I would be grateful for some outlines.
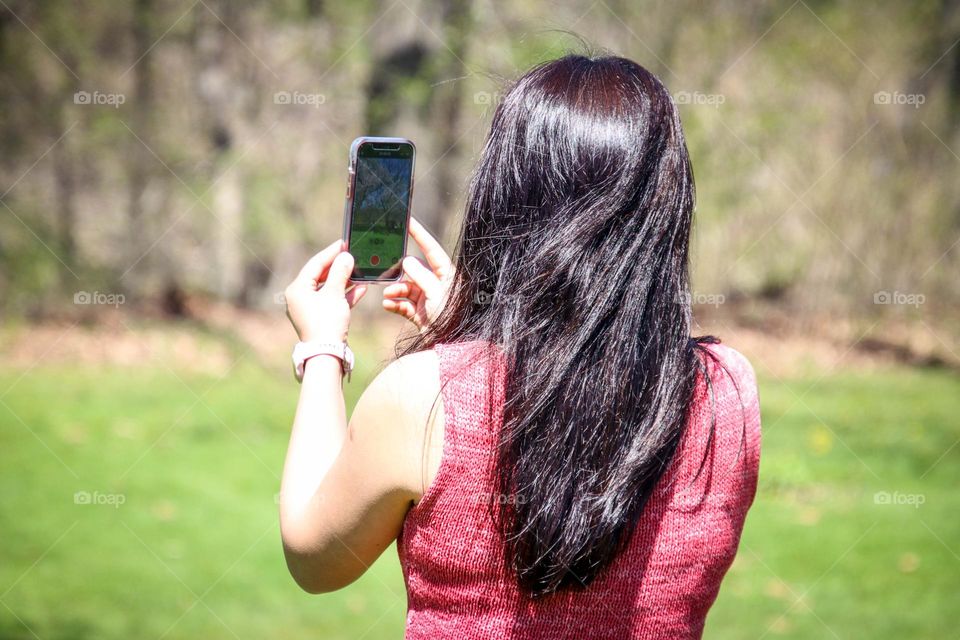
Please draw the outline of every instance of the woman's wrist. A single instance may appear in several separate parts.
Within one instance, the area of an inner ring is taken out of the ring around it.
[[[347,334],[347,328],[341,329],[334,329],[323,327],[314,329],[306,329],[298,333],[298,337],[301,342],[336,343],[346,342]]]
[[[343,373],[342,364],[339,358],[331,354],[324,353],[315,355],[307,359],[304,363],[304,371],[302,384],[307,385],[309,380],[321,380],[326,381],[329,377],[338,381],[342,379]]]

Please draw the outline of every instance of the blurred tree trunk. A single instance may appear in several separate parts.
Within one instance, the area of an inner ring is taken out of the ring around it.
[[[52,95],[53,105],[51,138],[60,140],[53,147],[52,153],[53,157],[52,169],[55,186],[56,213],[57,219],[56,230],[58,255],[68,269],[58,269],[60,286],[66,292],[77,285],[74,274],[78,269],[78,260],[76,239],[77,227],[75,159],[72,153],[68,130],[70,126],[67,110],[73,103],[75,92],[79,90],[79,82],[72,72],[64,71],[60,89]],[[77,59],[69,50],[62,54],[63,63],[71,70],[77,68]]]
[[[371,32],[371,47],[374,51],[374,58],[366,88],[366,95],[364,121],[367,135],[382,136],[391,134],[391,127],[395,126],[404,107],[411,106],[408,99],[404,99],[404,88],[422,77],[426,77],[428,73],[426,69],[429,51],[421,40],[404,40],[401,35],[384,28],[382,33],[375,30]]]
[[[324,12],[325,4],[324,0],[305,0],[305,11],[308,18],[315,19],[322,17]]]
[[[422,138],[414,141],[420,150],[416,180],[416,216],[439,236],[454,211],[462,168],[459,164],[462,136],[463,77],[468,73],[464,62],[472,25],[472,16],[469,0],[441,0],[435,13],[439,28],[432,29],[402,13],[397,21],[384,20],[368,37],[374,56],[367,88],[366,133],[370,135],[386,135],[404,124],[404,117],[414,113]],[[409,11],[426,16],[431,14],[415,4]]]
[[[442,239],[447,223],[455,214],[454,208],[461,185],[459,178],[463,171],[460,163],[462,146],[460,142],[464,135],[462,120],[462,107],[464,100],[463,79],[468,73],[464,62],[472,26],[471,3],[467,0],[444,0],[441,5],[442,32],[448,51],[441,50],[441,55],[446,54],[445,63],[439,73],[441,83],[432,96],[437,117],[430,119],[436,126],[435,155],[435,164],[431,171],[435,175],[436,191],[436,207],[426,215],[424,222]]]
[[[77,232],[75,199],[76,193],[76,182],[69,140],[63,139],[52,148],[57,222],[58,255],[70,270],[76,271],[77,263],[77,252],[75,238]],[[65,269],[59,270],[61,287],[66,291],[71,286],[76,284],[73,275]],[[62,135],[70,125],[66,123],[65,119],[61,118],[60,123],[62,127],[57,135]]]
[[[132,75],[133,96],[131,102],[133,106],[128,116],[128,125],[132,132],[128,146],[126,169],[127,234],[125,265],[137,262],[138,272],[145,274],[133,286],[142,293],[146,283],[152,279],[157,262],[147,251],[152,240],[146,230],[157,228],[156,224],[147,225],[144,213],[144,196],[157,160],[144,144],[153,144],[151,120],[154,115],[154,74],[153,67],[154,51],[151,25],[155,8],[152,0],[136,0],[132,5],[131,28],[132,60],[136,61],[128,72]]]
[[[153,0],[136,0],[133,7],[133,17],[132,36],[134,53],[140,60],[132,67],[134,92],[133,103],[136,108],[132,110],[130,118],[135,134],[145,140],[150,139],[148,128],[153,96],[153,45],[150,27],[153,9]],[[141,235],[139,227],[143,212],[142,198],[148,177],[149,166],[148,161],[155,162],[154,158],[148,158],[149,151],[138,141],[134,141],[128,165],[128,213],[131,240],[136,242]],[[132,241],[131,245],[140,244]]]
[[[960,48],[956,45],[960,37],[960,0],[945,0],[942,9],[942,16],[940,32],[937,40],[945,47],[943,51],[949,51],[940,63],[944,65],[950,99],[950,110],[949,117],[951,125],[955,126],[960,118]]]
[[[913,83],[910,91],[926,94],[930,93],[936,85],[941,84],[947,88],[950,108],[948,115],[950,124],[955,126],[960,117],[960,45],[956,44],[960,36],[960,0],[942,0],[938,11],[934,12],[935,23],[930,26],[930,36],[922,48],[921,65],[931,65]]]
[[[236,169],[226,167],[229,156],[234,147],[235,135],[229,117],[235,110],[236,96],[229,63],[234,53],[234,37],[221,19],[231,24],[231,29],[242,39],[242,28],[232,19],[233,9],[229,3],[222,0],[208,0],[210,10],[202,5],[197,7],[197,17],[193,43],[201,111],[200,125],[202,137],[212,150],[212,158],[208,165],[214,169],[210,179],[216,181],[212,188],[212,198],[209,205],[212,210],[216,231],[212,239],[215,262],[216,292],[220,297],[237,302],[242,295],[244,268],[241,236],[242,232],[243,194],[242,184]],[[217,168],[228,172],[218,177]],[[203,211],[203,205],[198,205],[198,210]]]

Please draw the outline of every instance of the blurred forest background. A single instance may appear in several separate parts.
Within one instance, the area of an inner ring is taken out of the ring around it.
[[[316,0],[258,2],[137,0],[130,2],[4,0],[0,13],[3,215],[0,219],[0,309],[7,315],[47,316],[69,310],[75,291],[122,293],[127,305],[159,305],[169,313],[182,313],[188,296],[210,297],[249,309],[269,306],[297,263],[340,230],[347,147],[357,134],[402,135],[419,143],[416,214],[443,237],[455,230],[467,180],[503,84],[537,62],[570,50],[602,49],[633,57],[657,72],[679,102],[697,175],[699,196],[694,281],[696,290],[726,300],[772,300],[794,318],[841,313],[844,317],[919,316],[939,326],[960,302],[960,180],[960,46],[960,3],[953,0],[859,4],[854,2],[542,2],[499,3],[463,0],[332,3]],[[873,304],[876,293],[889,292],[891,304]]]
[[[691,300],[702,331],[716,334],[749,356],[759,376],[765,434],[760,488],[738,556],[708,621],[706,638],[941,637],[956,633],[952,612],[960,585],[960,523],[956,518],[960,455],[960,0],[714,0],[517,0],[404,0],[333,2],[326,0],[0,0],[0,484],[0,638],[395,637],[402,635],[406,599],[394,551],[388,552],[355,586],[320,598],[300,594],[283,567],[274,501],[297,390],[289,374],[290,330],[279,294],[308,256],[340,234],[349,143],[358,135],[406,136],[418,144],[414,213],[452,249],[467,183],[500,95],[529,66],[567,52],[608,51],[635,59],[658,74],[674,95],[684,122],[698,186]],[[350,406],[387,357],[403,323],[382,312],[375,292],[360,304],[350,334],[360,365],[345,393]]]

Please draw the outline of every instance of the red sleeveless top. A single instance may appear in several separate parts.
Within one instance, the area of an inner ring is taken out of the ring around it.
[[[502,543],[489,514],[489,498],[494,492],[490,471],[501,421],[504,389],[503,362],[479,342],[437,345],[445,420],[443,456],[436,477],[418,504],[408,512],[397,544],[408,595],[406,639],[555,639],[559,638],[674,639],[701,638],[707,612],[717,595],[720,584],[736,553],[744,521],[755,494],[760,454],[760,420],[756,384],[751,366],[743,356],[727,346],[708,345],[718,362],[705,358],[712,385],[712,399],[703,375],[698,382],[688,426],[670,470],[664,475],[647,504],[628,546],[584,591],[563,592],[533,602],[520,591],[503,558]],[[711,420],[715,420],[715,436],[706,451]],[[698,478],[696,474],[706,453],[706,461]]]

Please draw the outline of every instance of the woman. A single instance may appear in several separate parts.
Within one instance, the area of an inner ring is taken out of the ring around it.
[[[677,111],[667,89],[643,67],[623,58],[570,56],[535,67],[514,84],[497,109],[471,186],[455,262],[416,220],[410,231],[428,261],[404,260],[405,281],[384,288],[383,308],[410,319],[421,330],[365,391],[347,425],[341,388],[342,363],[326,354],[308,360],[283,478],[280,524],[288,566],[296,581],[310,593],[339,589],[354,580],[396,539],[408,593],[407,638],[696,638],[736,551],[745,516],[755,494],[760,444],[759,410],[753,373],[745,358],[711,338],[692,338],[688,288],[688,255],[694,196],[693,178]],[[347,288],[353,260],[338,240],[313,258],[287,290],[288,313],[302,341],[342,344],[346,339],[351,308],[366,292],[364,285]]]

